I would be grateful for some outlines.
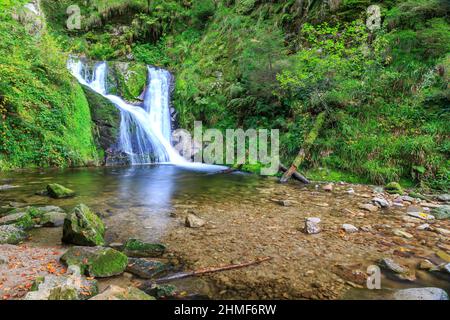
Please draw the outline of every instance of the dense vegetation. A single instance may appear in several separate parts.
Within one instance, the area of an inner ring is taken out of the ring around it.
[[[18,1],[2,2],[0,14],[0,152],[0,170],[21,167],[72,166],[85,165],[97,162],[97,151],[94,145],[91,130],[91,122],[89,106],[80,86],[66,71],[67,55],[63,54],[55,39],[43,31],[32,36],[31,31],[11,17],[11,4]]]
[[[364,0],[295,1],[291,0],[149,0],[107,1],[101,0],[63,1],[42,0],[53,37],[68,51],[86,55],[91,59],[136,61],[168,68],[174,72],[176,81],[173,103],[178,112],[180,125],[192,129],[193,120],[202,120],[205,126],[220,128],[280,128],[282,160],[287,164],[292,161],[318,114],[324,110],[328,116],[304,167],[315,177],[338,179],[355,177],[359,180],[378,183],[402,180],[418,183],[422,187],[448,189],[450,176],[449,105],[450,39],[449,6],[447,1],[435,0],[368,1]],[[370,33],[365,24],[367,6],[377,3],[382,9],[382,28]],[[66,8],[75,2],[81,7],[83,29],[69,31],[66,27]],[[23,50],[44,50],[27,44]],[[58,94],[76,94],[78,88],[68,93],[58,89]],[[56,145],[50,140],[46,145],[51,148]],[[15,41],[22,39],[9,35]],[[8,91],[0,87],[0,93]]]

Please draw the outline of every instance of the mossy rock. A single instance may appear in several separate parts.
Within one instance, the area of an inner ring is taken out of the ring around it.
[[[162,244],[156,243],[146,243],[140,240],[136,239],[129,239],[124,246],[123,251],[127,256],[132,257],[159,257],[163,255],[167,247]]]
[[[155,298],[138,289],[133,287],[124,288],[118,287],[120,286],[110,285],[105,291],[90,299],[93,300],[132,300],[136,301],[145,300],[155,300]]]
[[[79,266],[81,273],[93,277],[97,277],[101,278],[115,276],[123,273],[128,265],[128,260],[127,256],[120,252],[111,248],[99,247],[71,247],[61,258],[62,262],[69,266],[74,265]]]
[[[168,298],[173,297],[176,293],[177,289],[176,286],[172,285],[160,285],[154,284],[144,289],[144,292],[158,299],[164,298]]]
[[[397,182],[389,182],[385,187],[386,192],[390,194],[400,194],[400,195],[404,194],[404,191],[400,184]]]
[[[150,259],[140,258],[129,258],[129,262],[126,271],[139,277],[143,279],[151,279],[160,274],[168,270],[169,270],[170,266],[163,262]]]
[[[62,242],[85,246],[100,246],[104,245],[105,226],[99,217],[94,213],[84,204],[80,204],[73,209],[73,211],[68,214],[64,221]]]
[[[140,96],[143,92],[147,83],[147,74],[148,70],[146,65],[132,62],[112,62],[108,64],[109,69],[108,78],[108,91],[113,94],[121,96],[128,101],[135,101],[140,99]]]
[[[49,184],[47,187],[47,192],[49,196],[56,199],[60,199],[73,197],[77,194],[74,191],[63,186],[55,183],[56,184]]]
[[[431,212],[431,213],[436,219],[441,220],[449,219],[450,217],[450,205],[444,205],[437,208],[434,208]]]
[[[13,245],[17,244],[26,239],[27,236],[23,229],[14,225],[4,225],[0,226],[0,244],[13,244]]]

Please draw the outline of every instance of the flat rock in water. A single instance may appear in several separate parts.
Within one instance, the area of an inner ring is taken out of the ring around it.
[[[0,225],[6,225],[13,224],[17,222],[24,217],[27,213],[25,212],[19,212],[15,213],[9,214],[1,218],[0,219]]]
[[[435,288],[429,287],[431,288],[414,288],[401,290],[397,291],[394,295],[394,299],[399,300],[449,300],[448,294],[443,290],[439,288]]]
[[[162,256],[167,248],[163,244],[157,243],[147,243],[137,239],[129,239],[125,244],[123,248],[123,252],[129,257],[144,258],[148,257],[149,258],[153,258]]]
[[[414,236],[411,234],[402,230],[398,229],[395,229],[392,231],[394,235],[409,239],[413,238]]]
[[[400,274],[405,273],[409,270],[407,268],[400,265],[393,260],[389,258],[385,258],[381,260],[380,259],[379,266],[383,268],[391,271],[395,273],[399,273]]]
[[[358,228],[350,224],[344,224],[343,223],[342,228],[346,233],[353,233],[358,232]]]
[[[360,203],[359,208],[370,212],[374,212],[378,211],[378,207],[374,205],[370,204],[361,204]]]
[[[204,220],[193,214],[188,214],[185,220],[185,226],[191,228],[199,228],[205,225],[206,222]]]
[[[163,272],[167,270],[168,268],[167,264],[159,261],[141,258],[129,258],[128,265],[126,271],[135,275],[143,279],[150,279]]]
[[[89,300],[131,300],[135,301],[142,300],[155,300],[155,298],[136,288],[132,287],[124,288],[114,285],[110,285],[110,286],[106,288],[103,292],[97,295]]]

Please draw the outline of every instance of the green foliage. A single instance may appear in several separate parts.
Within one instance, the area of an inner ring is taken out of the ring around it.
[[[47,34],[33,37],[28,34],[22,25],[12,19],[9,10],[0,16],[0,36],[2,40],[0,48],[0,170],[18,167],[72,166],[83,165],[96,161],[96,150],[92,139],[89,107],[82,91],[76,80],[69,75],[66,68],[66,56],[62,54],[55,40]]]

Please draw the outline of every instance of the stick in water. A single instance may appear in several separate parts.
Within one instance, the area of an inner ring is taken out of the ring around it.
[[[262,263],[263,262],[268,261],[272,259],[272,257],[263,257],[265,258],[260,258],[254,261],[249,262],[240,264],[236,264],[219,267],[205,268],[194,271],[188,272],[182,272],[169,276],[158,279],[154,282],[158,283],[162,283],[189,277],[197,276],[205,274],[212,273],[229,270],[242,268]]]

